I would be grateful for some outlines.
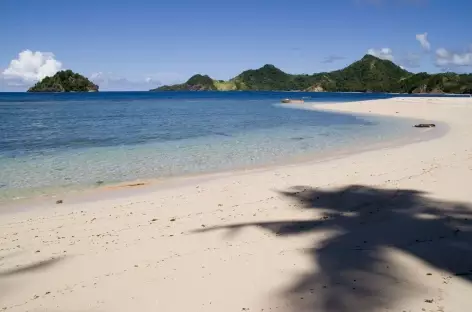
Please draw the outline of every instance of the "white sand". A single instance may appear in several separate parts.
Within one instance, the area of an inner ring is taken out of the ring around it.
[[[387,100],[315,106],[320,109],[410,117],[448,124],[451,130],[440,138],[404,146],[366,152],[326,162],[297,164],[273,169],[221,175],[207,181],[188,183],[151,192],[140,192],[130,197],[99,200],[83,204],[51,205],[50,209],[34,209],[0,216],[0,307],[8,311],[199,311],[448,311],[470,311],[472,304],[472,98],[400,98]],[[281,194],[294,186],[302,186],[299,193]]]

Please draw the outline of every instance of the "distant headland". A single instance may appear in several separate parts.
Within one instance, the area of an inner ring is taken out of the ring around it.
[[[90,80],[83,76],[70,70],[66,70],[57,72],[54,76],[50,77],[46,77],[37,83],[32,87],[28,89],[28,92],[98,92],[99,86],[91,82]]]
[[[207,75],[196,74],[183,84],[161,86],[149,91],[223,91],[242,90],[265,91],[299,91],[322,92],[373,92],[396,93],[445,93],[472,94],[472,74],[443,73],[437,74],[429,74],[424,72],[415,74],[408,71],[388,60],[383,60],[371,55],[366,55],[361,59],[340,70],[329,72],[316,73],[311,75],[305,74],[293,75],[284,72],[273,65],[267,65],[255,70],[247,70],[227,81],[213,79]]]

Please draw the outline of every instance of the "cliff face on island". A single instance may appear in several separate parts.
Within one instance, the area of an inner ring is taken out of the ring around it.
[[[206,75],[196,75],[190,78],[186,83],[159,87],[150,91],[198,91],[209,90],[228,91],[235,90],[280,91],[343,92],[378,92],[401,93],[457,93],[461,94],[472,93],[472,74],[465,74],[447,73],[435,74],[421,73],[415,74],[407,71],[390,61],[380,59],[371,55],[366,55],[361,59],[340,70],[309,75],[293,75],[284,72],[273,65],[268,64],[256,70],[247,70],[227,81],[213,79]]]
[[[66,70],[57,72],[54,76],[50,77],[46,77],[37,83],[27,91],[30,92],[98,92],[99,87],[93,83],[85,77],[79,74],[75,73],[70,70]]]

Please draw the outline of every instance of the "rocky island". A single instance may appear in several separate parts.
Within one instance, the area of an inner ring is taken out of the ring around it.
[[[213,79],[206,75],[196,75],[190,78],[186,83],[159,87],[150,91],[223,91],[242,90],[265,91],[299,91],[322,92],[374,92],[397,93],[445,93],[472,94],[472,74],[442,73],[437,74],[419,73],[412,73],[402,68],[389,60],[384,60],[371,55],[366,55],[361,59],[340,70],[311,74],[288,74],[273,65],[268,64],[256,70],[247,70],[227,81]]]
[[[37,83],[32,87],[28,89],[28,92],[98,92],[99,86],[93,83],[87,78],[81,75],[70,70],[66,70],[57,72],[54,76],[50,77],[46,77]]]

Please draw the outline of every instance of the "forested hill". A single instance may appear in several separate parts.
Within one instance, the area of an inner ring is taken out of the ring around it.
[[[416,74],[406,71],[399,66],[388,60],[383,60],[371,55],[366,55],[361,59],[340,70],[309,75],[295,75],[286,73],[273,65],[268,64],[258,69],[245,71],[228,81],[215,80],[206,75],[194,75],[186,83],[159,87],[150,91],[179,91],[188,90],[193,91],[216,90],[222,91],[239,90],[282,91],[348,92],[378,92],[401,93],[472,93],[472,74],[441,73],[437,74],[420,73]]]
[[[57,72],[54,76],[46,77],[37,83],[27,91],[30,92],[96,92],[100,88],[85,77],[70,70],[66,70]]]

